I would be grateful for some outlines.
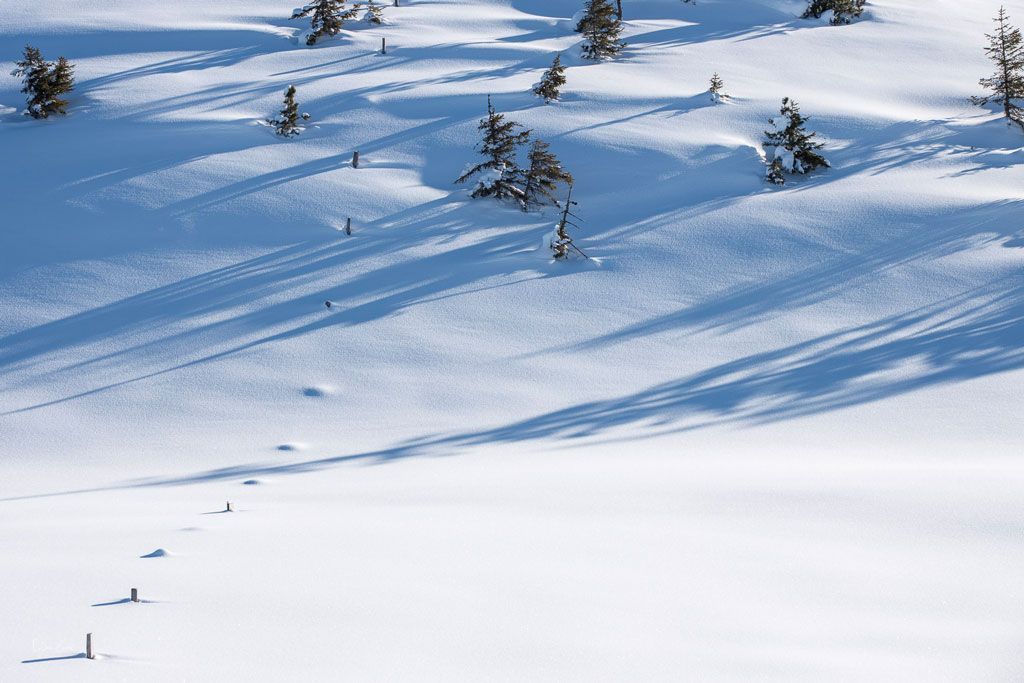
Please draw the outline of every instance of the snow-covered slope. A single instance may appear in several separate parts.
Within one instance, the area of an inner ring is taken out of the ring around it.
[[[26,42],[75,62],[78,81],[68,117],[41,122],[22,117],[18,80],[0,76],[0,435],[0,584],[8,587],[0,629],[0,680],[248,680],[323,679],[1012,680],[1019,677],[1019,547],[1024,346],[1024,135],[967,101],[990,68],[981,51],[996,5],[976,0],[871,0],[865,19],[845,28],[798,19],[800,0],[625,0],[627,52],[600,65],[579,60],[574,0],[403,0],[380,28],[352,22],[341,37],[310,48],[293,40],[307,23],[288,20],[290,7],[266,0],[43,2],[0,5],[0,56],[13,62]],[[554,264],[538,245],[556,217],[470,199],[452,181],[471,160],[488,94],[498,109],[545,138],[574,175],[585,229],[577,243],[598,260]],[[764,182],[759,140],[784,95],[799,101],[834,168],[774,189]],[[280,140],[264,125],[291,83],[313,125],[296,140]],[[528,91],[559,50],[569,68],[562,102],[544,105]],[[731,101],[714,106],[705,91],[712,72],[722,74]],[[106,605],[136,584],[160,603]],[[72,659],[91,629],[106,660]],[[245,514],[202,516],[231,498]],[[1024,2],[1008,1],[1011,18],[1024,23]]]

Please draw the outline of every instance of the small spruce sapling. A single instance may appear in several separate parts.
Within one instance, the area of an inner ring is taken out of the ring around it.
[[[780,112],[785,125],[781,130],[775,118],[769,119],[769,123],[777,129],[773,131],[765,131],[764,146],[771,152],[766,173],[766,179],[775,184],[782,185],[785,181],[785,174],[805,174],[821,167],[829,167],[827,160],[816,152],[825,145],[814,140],[816,133],[807,131],[804,127],[809,118],[801,116],[798,104],[787,97],[783,99]]]
[[[524,211],[528,210],[531,206],[540,206],[550,202],[557,206],[559,205],[555,195],[559,183],[572,184],[573,180],[572,175],[567,171],[563,169],[560,162],[554,154],[550,152],[549,144],[539,139],[534,139],[528,155],[528,166],[522,176],[523,194],[521,206]]]
[[[574,244],[572,237],[568,230],[570,226],[578,228],[578,224],[572,221],[570,217],[578,218],[571,208],[579,204],[571,198],[574,184],[570,183],[560,219],[555,228],[546,239],[547,245],[551,250],[556,260],[566,260],[574,252],[585,258],[590,258]]]
[[[619,39],[622,31],[621,21],[615,16],[615,10],[608,0],[587,0],[584,11],[584,15],[577,27],[577,31],[583,34],[585,40],[582,46],[582,56],[587,59],[594,60],[601,60],[610,58],[620,55],[626,44]]]
[[[467,169],[455,182],[463,183],[475,176],[480,176],[470,195],[475,198],[484,197],[494,197],[500,199],[514,199],[521,203],[523,199],[523,192],[514,182],[522,175],[522,171],[516,163],[516,153],[518,148],[529,140],[530,131],[526,130],[516,130],[523,127],[515,121],[505,120],[504,115],[496,112],[488,95],[487,116],[480,121],[478,128],[484,135],[477,149],[486,160]]]
[[[802,17],[803,19],[813,18],[817,19],[830,10],[833,14],[829,24],[834,26],[850,24],[855,18],[859,18],[863,13],[866,0],[811,0]]]
[[[22,59],[15,63],[15,68],[10,75],[23,79],[21,92],[28,95],[26,114],[31,115],[36,118],[45,118],[46,114],[42,107],[48,95],[49,85],[49,75],[52,65],[43,58],[40,49],[26,44]]]
[[[56,113],[65,114],[68,101],[59,97],[74,90],[74,67],[65,57],[60,56],[50,73],[50,78],[49,82],[50,92],[49,111]]]
[[[1024,110],[1013,101],[1024,97],[1024,41],[1020,30],[1009,24],[1009,18],[1004,7],[1000,7],[999,13],[995,19],[996,31],[992,34],[986,34],[990,44],[985,49],[985,53],[997,66],[995,73],[991,76],[980,80],[981,85],[993,93],[984,97],[973,97],[972,101],[978,105],[984,105],[996,101],[1002,108],[1008,123],[1015,123],[1024,129]]]
[[[34,118],[44,119],[53,114],[65,114],[69,102],[61,96],[73,90],[74,86],[73,66],[65,57],[60,57],[56,63],[47,62],[36,47],[26,46],[23,53],[23,58],[15,64],[16,68],[10,73],[14,76],[22,78],[22,92],[28,95],[26,113]]]
[[[560,58],[560,54],[556,54],[550,68],[545,71],[540,81],[533,89],[534,94],[543,98],[545,102],[551,102],[559,99],[561,87],[566,83],[565,68],[561,63]]]
[[[345,20],[353,19],[357,12],[356,8],[346,9],[344,0],[314,0],[302,7],[294,10],[291,18],[296,19],[311,16],[311,31],[306,39],[306,44],[312,46],[323,36],[333,37],[340,33]]]
[[[283,137],[287,137],[296,136],[304,129],[299,122],[300,119],[304,121],[309,120],[310,117],[308,113],[299,113],[298,105],[295,99],[296,92],[296,88],[290,85],[285,93],[284,104],[282,110],[280,110],[280,118],[274,119],[268,119],[267,123],[275,127],[277,134]]]
[[[729,99],[729,95],[724,92],[724,81],[716,71],[711,78],[709,91],[712,102],[719,103],[725,100]]]
[[[366,6],[366,13],[364,16],[364,22],[375,25],[380,25],[384,23],[383,16],[383,5],[379,5],[371,1]]]

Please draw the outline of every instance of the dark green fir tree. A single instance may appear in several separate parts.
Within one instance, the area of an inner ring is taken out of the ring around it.
[[[517,149],[528,142],[530,133],[526,130],[517,130],[523,127],[514,121],[506,120],[504,115],[496,112],[488,96],[487,116],[481,120],[478,127],[484,136],[477,149],[485,160],[469,168],[454,182],[462,184],[475,176],[479,176],[477,184],[471,193],[471,197],[494,197],[500,199],[514,199],[521,203],[523,199],[523,192],[515,183],[522,173],[516,162]]]
[[[775,127],[775,131],[765,131],[765,139],[763,145],[772,152],[766,177],[771,182],[781,185],[785,182],[784,174],[805,174],[822,167],[829,167],[827,160],[817,152],[825,146],[815,140],[816,133],[806,131],[806,125],[808,118],[801,115],[798,104],[788,98],[784,98],[780,112],[782,119],[781,123],[775,119],[770,119],[769,123]]]
[[[523,173],[522,182],[522,209],[526,210],[533,206],[539,206],[550,203],[559,206],[555,195],[560,183],[571,185],[573,181],[572,175],[567,171],[563,169],[559,160],[550,150],[549,144],[539,139],[534,139],[528,155],[528,166]]]
[[[334,37],[341,31],[344,21],[351,19],[357,14],[357,10],[353,8],[346,8],[344,0],[315,0],[293,11],[292,19],[311,17],[310,33],[306,39],[307,45],[315,45],[323,36]]]
[[[801,18],[819,18],[827,12],[832,11],[831,26],[850,24],[855,18],[859,18],[863,13],[866,0],[810,0],[809,4]]]
[[[985,49],[985,54],[996,64],[996,70],[992,76],[981,79],[980,84],[993,93],[987,96],[971,98],[976,104],[984,105],[994,101],[1001,107],[1007,120],[1024,128],[1024,110],[1013,101],[1024,98],[1024,44],[1020,30],[1009,23],[1009,18],[1004,7],[1000,7],[999,13],[995,19],[997,29],[991,34],[986,34],[990,44]]]
[[[543,98],[547,103],[559,99],[561,87],[566,83],[565,68],[561,63],[560,57],[557,53],[550,68],[545,71],[540,81],[533,89],[534,94]]]
[[[577,29],[584,37],[582,52],[584,58],[594,60],[608,59],[620,55],[626,44],[620,40],[622,29],[621,22],[616,15],[615,9],[608,0],[587,0],[584,10],[585,14],[578,24]]]
[[[275,119],[268,119],[267,123],[275,127],[277,134],[283,137],[290,137],[298,135],[303,129],[300,121],[307,121],[310,117],[307,113],[300,114],[298,105],[295,99],[296,89],[294,86],[289,86],[285,94],[283,106],[279,113],[279,118]]]
[[[47,118],[54,114],[66,114],[68,101],[61,97],[74,89],[73,65],[64,57],[60,57],[56,63],[47,62],[36,47],[25,46],[22,59],[16,62],[12,75],[22,78],[22,92],[28,95],[26,113],[35,118]]]
[[[717,72],[713,74],[710,80],[709,92],[713,102],[718,103],[730,97],[724,92],[724,82]]]

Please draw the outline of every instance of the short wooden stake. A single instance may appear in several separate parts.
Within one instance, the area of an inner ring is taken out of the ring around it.
[[[386,38],[382,36],[381,41],[381,51],[382,55],[387,53],[386,44]]]
[[[351,219],[349,216],[346,220],[345,233],[347,235],[351,235],[352,233],[351,223]]]
[[[225,512],[233,512],[232,504],[229,500],[226,504]]]
[[[136,588],[131,588],[131,601],[137,603],[139,602],[138,593],[138,589]]]
[[[352,160],[352,164],[353,168],[358,168],[359,166],[359,155],[360,157],[359,151],[355,151],[353,154]]]
[[[92,633],[86,633],[86,657],[89,659],[94,659],[95,657],[93,650],[92,637]]]

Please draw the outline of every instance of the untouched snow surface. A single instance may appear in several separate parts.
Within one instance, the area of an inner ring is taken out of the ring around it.
[[[1024,625],[1022,419],[1024,415],[1024,135],[968,101],[991,68],[980,51],[998,4],[971,0],[871,0],[865,19],[845,28],[798,19],[799,0],[625,0],[627,52],[616,62],[583,63],[570,19],[581,3],[565,0],[404,0],[381,27],[354,21],[340,37],[310,48],[295,39],[307,26],[276,0],[42,2],[0,4],[0,57],[13,62],[26,42],[76,63],[78,82],[67,118],[26,120],[16,78],[0,76],[0,548],[0,680],[530,680],[1015,681],[1024,677],[1018,646]],[[452,181],[470,161],[489,93],[499,109],[543,137],[577,179],[582,249],[600,260],[553,263],[538,245],[556,217],[469,199]],[[764,183],[760,138],[785,95],[798,100],[834,168],[774,188]],[[291,83],[311,121],[298,139],[279,140],[266,125]],[[568,69],[562,101],[546,105],[528,92],[559,50]],[[706,91],[712,72],[724,77],[729,101],[713,105]],[[93,632],[99,659],[84,659],[84,633]],[[1024,24],[1024,2],[1007,1],[1012,19]],[[145,601],[125,602],[134,585]]]

